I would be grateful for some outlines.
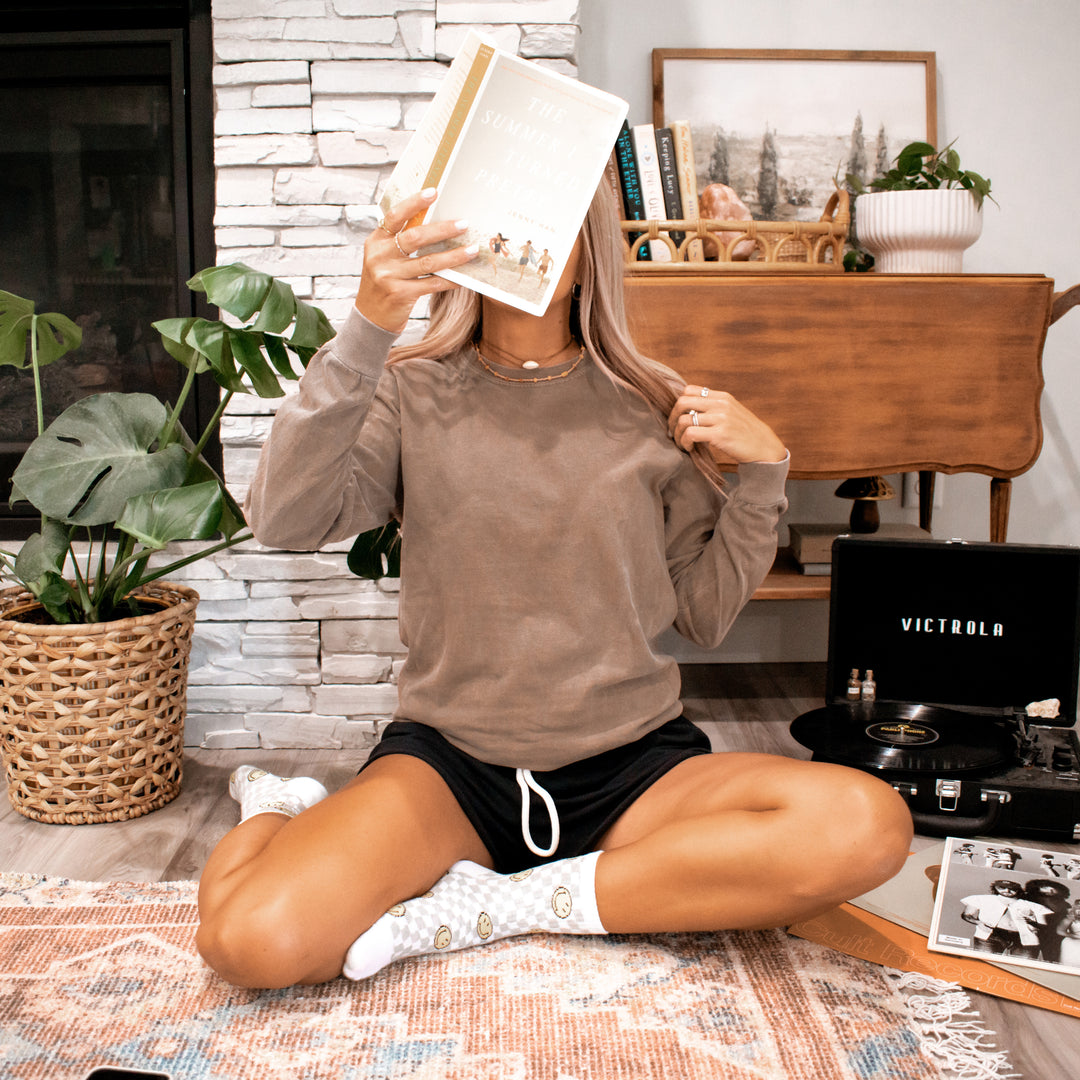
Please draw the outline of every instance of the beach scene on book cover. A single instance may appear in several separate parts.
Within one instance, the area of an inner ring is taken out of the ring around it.
[[[1080,855],[1007,844],[950,838],[946,842],[929,937],[930,950],[991,960],[1006,960],[1012,965],[1080,974]]]
[[[440,192],[425,221],[468,220],[470,230],[453,245],[478,244],[479,254],[471,263],[443,273],[443,277],[532,314],[543,315],[563,271],[626,114],[627,104],[623,100],[489,45],[480,35],[470,33],[389,183],[383,202],[384,210],[401,196],[434,185]]]

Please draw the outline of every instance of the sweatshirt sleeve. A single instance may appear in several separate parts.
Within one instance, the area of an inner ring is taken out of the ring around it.
[[[739,466],[738,483],[724,495],[714,491],[689,462],[673,482],[667,501],[666,529],[668,564],[678,603],[675,627],[684,637],[705,648],[714,648],[722,641],[735,618],[768,573],[776,555],[778,519],[787,507],[784,487],[789,465],[788,457],[779,463],[753,462]]]
[[[267,546],[296,550],[314,550],[329,542],[345,539],[388,522],[400,500],[400,423],[395,379],[383,370],[394,336],[371,323],[353,307],[337,335],[312,358],[300,381],[299,392],[281,403],[261,453],[244,509],[256,539]]]

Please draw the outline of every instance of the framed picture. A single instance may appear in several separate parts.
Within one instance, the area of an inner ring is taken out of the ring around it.
[[[867,183],[890,167],[900,150],[911,141],[924,140],[936,144],[936,69],[934,52],[899,52],[687,49],[659,48],[652,51],[655,126],[686,120],[691,127],[699,192],[709,183],[724,183],[733,189],[758,220],[817,220],[834,189],[834,179],[843,185],[845,174],[854,173]]]

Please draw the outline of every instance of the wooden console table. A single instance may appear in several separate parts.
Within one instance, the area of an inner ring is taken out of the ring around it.
[[[828,479],[916,471],[922,473],[920,523],[930,529],[934,473],[976,472],[991,476],[990,536],[995,542],[1006,539],[1011,479],[1031,468],[1041,449],[1042,352],[1048,326],[1080,300],[1080,285],[1055,296],[1053,279],[1038,275],[946,275],[669,273],[630,269],[627,275],[627,300],[634,339],[643,352],[668,363],[692,382],[729,390],[772,425],[790,449],[792,478]]]

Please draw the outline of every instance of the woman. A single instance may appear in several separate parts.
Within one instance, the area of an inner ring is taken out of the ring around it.
[[[670,624],[703,646],[717,644],[772,564],[787,465],[787,450],[768,426],[724,392],[680,383],[672,372],[637,355],[624,327],[621,242],[610,194],[600,189],[544,317],[530,316],[432,275],[475,258],[475,246],[432,253],[430,247],[465,233],[467,222],[404,226],[436,196],[431,190],[401,201],[368,239],[356,305],[337,337],[310,363],[297,396],[281,405],[247,504],[254,532],[267,545],[310,549],[402,517],[400,628],[410,653],[399,680],[399,712],[358,777],[330,797],[313,779],[281,779],[244,767],[229,782],[243,817],[212,854],[201,881],[199,948],[211,967],[239,986],[274,987],[369,975],[399,957],[468,946],[536,928],[575,933],[676,931],[783,926],[874,887],[900,869],[911,837],[910,814],[892,787],[853,769],[756,754],[711,754],[706,737],[680,715],[678,665],[656,647]],[[424,341],[389,352],[417,300],[431,295],[431,321]],[[738,486],[723,494],[716,457],[740,463]]]

